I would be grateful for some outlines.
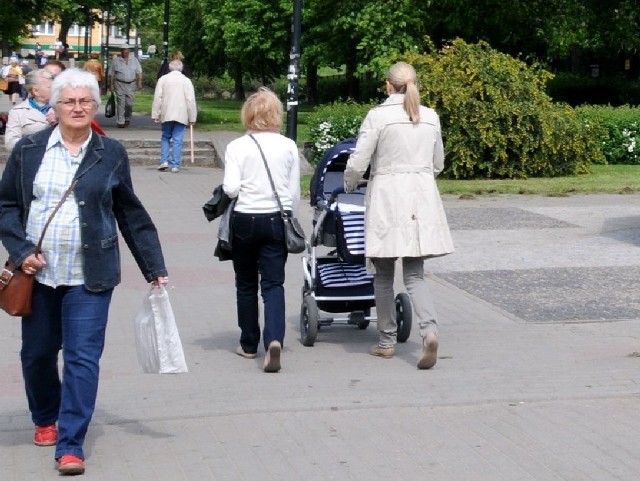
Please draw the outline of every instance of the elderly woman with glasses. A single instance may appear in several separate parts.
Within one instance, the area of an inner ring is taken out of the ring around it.
[[[31,315],[22,318],[22,337],[21,360],[28,404],[35,427],[34,443],[39,446],[56,445],[55,456],[60,474],[81,474],[85,471],[83,444],[94,410],[98,389],[99,363],[104,346],[109,306],[114,288],[121,280],[118,229],[124,238],[146,280],[156,287],[167,282],[167,273],[157,232],[149,215],[134,192],[126,149],[115,140],[94,134],[90,126],[100,102],[99,86],[91,73],[77,69],[67,69],[55,78],[51,87],[50,102],[57,114],[60,123],[19,140],[9,157],[0,182],[0,238],[9,254],[24,272],[35,275]],[[43,240],[41,253],[35,253],[35,247],[49,218],[52,219]],[[63,353],[64,364],[61,380],[57,365],[60,349]],[[59,210],[51,217],[52,212],[62,200]],[[64,200],[64,194],[71,186],[70,195]]]
[[[5,146],[8,150],[12,150],[15,145],[22,137],[39,131],[56,124],[57,120],[54,110],[50,108],[49,101],[50,91],[52,80],[52,75],[48,72],[44,70],[36,70],[30,72],[26,78],[26,87],[29,95],[25,101],[13,107],[9,112],[7,125],[7,129],[5,133]]]

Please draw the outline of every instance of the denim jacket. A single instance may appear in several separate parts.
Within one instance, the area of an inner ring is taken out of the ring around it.
[[[121,280],[120,256],[118,242],[118,227],[147,282],[167,274],[161,247],[155,226],[133,189],[127,152],[121,144],[110,138],[93,134],[86,153],[76,173],[78,183],[74,191],[74,197],[78,205],[83,255],[83,271],[86,289],[97,292],[114,288]],[[25,228],[32,199],[33,183],[43,158],[48,140],[54,127],[52,127],[21,139],[13,150],[7,162],[0,183],[0,239],[17,266],[21,265],[25,258],[34,252],[36,246],[27,239]]]

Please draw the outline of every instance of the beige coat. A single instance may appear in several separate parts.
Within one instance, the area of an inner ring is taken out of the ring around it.
[[[353,191],[370,163],[371,172],[366,195],[365,238],[365,254],[367,258],[378,257],[425,257],[445,255],[454,251],[453,244],[442,203],[435,180],[444,167],[444,154],[439,117],[434,110],[420,106],[420,123],[413,125],[403,107],[404,94],[391,94],[385,102],[368,113],[361,126],[355,151],[350,157],[345,172],[345,190]]]
[[[156,85],[152,107],[152,119],[158,119],[162,122],[175,121],[185,125],[196,122],[197,112],[194,89],[191,80],[177,70],[160,77]]]
[[[28,99],[23,102],[13,107],[9,112],[5,136],[5,147],[10,151],[21,138],[49,127],[49,124],[44,114],[32,107]]]

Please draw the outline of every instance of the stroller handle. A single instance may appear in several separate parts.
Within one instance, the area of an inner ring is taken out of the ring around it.
[[[335,188],[332,192],[329,199],[329,204],[332,204],[335,200],[338,195],[345,193],[344,185],[339,187]]]
[[[344,186],[340,186],[333,190],[328,201],[329,206],[330,205],[334,202],[335,202],[336,197],[341,194],[344,194],[345,192]],[[368,180],[364,179],[358,182],[358,189],[353,193],[365,193],[359,189],[368,185]]]

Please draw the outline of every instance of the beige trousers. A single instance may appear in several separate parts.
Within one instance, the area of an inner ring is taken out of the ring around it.
[[[394,287],[395,268],[396,258],[371,258],[375,268],[374,284],[377,318],[377,325],[379,333],[379,346],[384,347],[396,346],[397,338],[397,330]],[[426,337],[428,333],[438,333],[438,325],[432,295],[424,275],[424,259],[406,257],[401,259],[402,263],[404,285],[411,300],[413,311],[413,317],[416,321],[422,338]]]

